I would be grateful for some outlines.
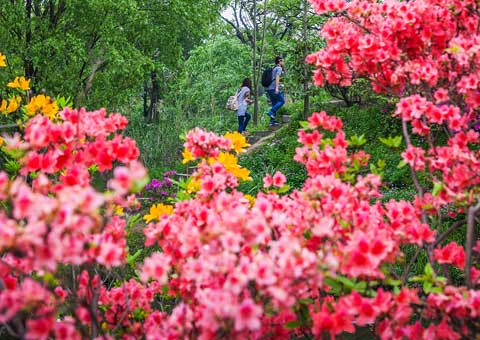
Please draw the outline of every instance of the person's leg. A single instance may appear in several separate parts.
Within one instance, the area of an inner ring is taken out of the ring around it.
[[[271,107],[270,111],[267,112],[267,114],[270,118],[270,124],[274,124],[276,123],[275,118],[275,112],[273,112],[273,109],[277,103],[277,95],[276,95],[274,90],[267,90],[268,96],[269,96],[272,107]]]
[[[285,100],[282,92],[279,92],[279,93],[275,95],[276,99],[275,103],[272,107],[270,111],[275,115],[278,110],[285,104]]]
[[[251,116],[247,111],[245,114],[245,119],[243,125],[243,131],[246,131],[247,126],[251,118]]]
[[[244,122],[245,116],[241,115],[243,116],[238,116],[238,130],[236,130],[240,133],[242,133],[244,129]]]

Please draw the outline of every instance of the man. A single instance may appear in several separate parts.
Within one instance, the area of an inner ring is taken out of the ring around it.
[[[278,55],[275,59],[275,66],[272,71],[272,82],[267,88],[267,92],[271,102],[272,106],[270,110],[267,114],[270,118],[270,126],[278,125],[275,119],[275,115],[278,110],[285,104],[285,100],[282,91],[281,92],[282,86],[280,82],[281,75],[283,74],[284,62],[283,58]]]

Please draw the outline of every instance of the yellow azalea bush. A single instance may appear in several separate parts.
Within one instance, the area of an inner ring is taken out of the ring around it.
[[[227,171],[233,175],[238,179],[246,181],[251,179],[249,176],[251,171],[238,165],[238,160],[235,156],[230,153],[225,152],[221,152],[217,159],[211,158],[209,159],[209,163],[212,164],[217,161],[223,165]]]
[[[173,206],[169,205],[165,205],[160,203],[159,204],[153,205],[150,208],[149,214],[143,217],[146,223],[149,223],[155,220],[159,220],[162,216],[167,215],[171,215],[173,212]]]
[[[206,160],[210,165],[216,162],[222,163],[226,170],[240,180],[246,181],[251,180],[249,170],[240,166],[237,158],[234,154],[227,152],[221,152],[215,157],[210,157]],[[238,154],[246,151],[246,148],[251,145],[247,143],[245,136],[237,132],[227,132],[223,137],[231,141],[231,150]],[[182,163],[185,164],[196,160],[193,154],[185,147],[182,153],[183,158]],[[195,193],[199,188],[200,184],[194,181],[190,181],[187,185],[187,193]]]
[[[7,100],[2,100],[0,104],[0,112],[5,115],[7,115],[16,111],[20,106],[22,99],[21,97],[17,95],[10,98],[10,99],[7,103]]]
[[[249,144],[248,144],[246,139],[245,136],[237,132],[228,132],[223,136],[226,138],[232,141],[232,148],[237,154],[243,152],[245,152],[245,148],[246,148],[251,145]]]
[[[182,153],[183,160],[182,163],[185,164],[194,160],[194,158],[192,154],[189,150],[185,148],[183,152]]]
[[[1,53],[0,54],[0,67],[5,67],[7,66],[6,61],[6,56]]]
[[[0,94],[0,113],[5,117],[20,125],[33,116],[37,114],[42,114],[52,120],[58,119],[57,114],[60,110],[58,103],[51,97],[40,94],[29,98],[30,84],[31,80],[27,79],[23,76],[18,76],[6,84],[7,89],[11,89],[9,92]],[[0,67],[4,68],[8,66],[5,55],[0,52]],[[23,106],[21,102],[28,103]]]
[[[59,110],[58,104],[48,96],[41,94],[33,97],[28,105],[26,105],[26,112],[28,116],[36,115],[38,113],[42,113],[50,119],[54,119]]]
[[[26,78],[22,76],[20,77],[16,77],[14,80],[14,81],[7,83],[7,87],[14,88],[14,89],[17,88],[21,90],[25,91],[30,89],[30,80],[24,79]]]

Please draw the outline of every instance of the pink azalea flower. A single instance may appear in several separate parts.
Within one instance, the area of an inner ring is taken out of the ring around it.
[[[235,331],[248,330],[257,330],[261,328],[262,307],[255,304],[253,300],[246,298],[238,307],[235,316]]]

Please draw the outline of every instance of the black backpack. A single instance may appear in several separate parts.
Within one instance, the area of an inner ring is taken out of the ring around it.
[[[272,76],[273,72],[273,68],[269,67],[264,70],[262,75],[261,82],[262,86],[267,87],[269,87],[273,81]]]

